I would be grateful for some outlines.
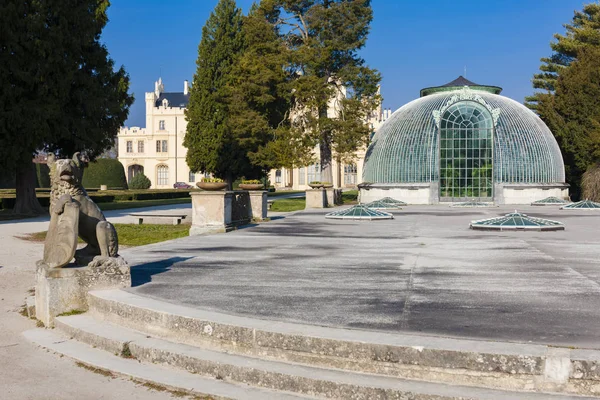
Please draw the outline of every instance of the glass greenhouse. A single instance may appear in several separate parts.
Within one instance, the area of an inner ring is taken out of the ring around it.
[[[460,202],[475,198],[481,201],[493,201],[500,204],[524,204],[548,196],[565,197],[566,189],[563,160],[557,143],[549,129],[532,111],[516,101],[499,95],[500,87],[479,85],[460,77],[454,81],[442,86],[423,89],[419,98],[398,109],[377,131],[367,152],[365,160],[361,198],[376,200],[384,193],[416,203]]]

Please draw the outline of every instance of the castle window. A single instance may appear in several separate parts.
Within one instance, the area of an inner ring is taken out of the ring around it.
[[[126,144],[126,152],[128,153],[132,153],[133,151],[132,141],[127,141]]]
[[[164,120],[160,120],[159,123],[159,130],[165,130],[165,122]]]
[[[169,184],[169,171],[168,166],[164,165],[159,165],[157,168],[157,184],[163,186],[165,186]]]
[[[156,151],[157,153],[166,152],[168,151],[168,144],[167,140],[157,140],[156,143]]]
[[[144,141],[138,141],[137,144],[137,152],[140,153],[144,153]]]

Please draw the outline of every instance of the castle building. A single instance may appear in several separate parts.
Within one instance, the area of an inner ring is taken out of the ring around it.
[[[118,158],[125,168],[128,182],[137,174],[143,172],[150,180],[153,188],[172,188],[176,182],[184,182],[194,186],[197,179],[197,174],[190,170],[186,163],[186,156],[187,150],[183,145],[183,140],[186,132],[187,124],[184,113],[189,101],[189,91],[188,81],[184,81],[182,92],[165,92],[163,82],[161,78],[155,84],[155,91],[145,93],[146,113],[146,127],[122,127],[118,135]]]
[[[189,102],[189,90],[188,81],[184,81],[183,92],[166,92],[161,78],[155,82],[154,92],[145,93],[146,111],[146,127],[122,127],[118,135],[118,159],[124,166],[128,182],[137,174],[141,172],[148,176],[154,189],[172,188],[176,182],[183,182],[193,186],[206,174],[192,172],[186,164],[187,149],[183,146],[183,140],[186,133],[187,123],[185,116],[185,110]],[[305,167],[273,170],[269,174],[270,183],[277,188],[306,189],[310,181],[321,181],[319,163]],[[333,163],[334,178],[332,183],[337,187],[356,187],[361,181],[365,149],[357,152],[355,162],[350,164]],[[369,123],[373,132],[391,115],[391,110],[380,107],[369,118]],[[335,113],[335,100],[331,100],[330,113]]]

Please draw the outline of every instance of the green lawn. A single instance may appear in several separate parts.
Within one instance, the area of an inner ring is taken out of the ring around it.
[[[129,224],[115,224],[120,245],[127,246],[139,246],[185,237],[189,235],[189,225],[170,225],[148,224],[139,225]],[[44,241],[48,231],[43,231],[27,235],[19,238],[26,240],[40,242]],[[82,242],[80,238],[79,242]]]
[[[270,211],[279,212],[286,212],[297,211],[305,209],[306,203],[305,198],[293,198],[291,199],[286,199],[274,200],[272,205]]]
[[[342,195],[343,204],[357,204],[358,194],[358,190],[351,190],[349,191],[343,192]]]

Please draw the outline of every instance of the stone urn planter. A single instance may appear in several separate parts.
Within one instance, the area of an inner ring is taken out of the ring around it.
[[[333,184],[329,184],[329,183],[327,184],[323,184],[323,187],[326,188],[333,188]]]
[[[225,182],[199,182],[198,181],[197,186],[201,189],[209,191],[218,191],[223,190],[227,187],[227,183]]]
[[[325,186],[322,184],[309,184],[308,186],[314,189],[322,188]]]
[[[239,188],[243,190],[259,190],[263,189],[263,184],[239,184]]]

